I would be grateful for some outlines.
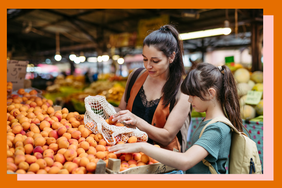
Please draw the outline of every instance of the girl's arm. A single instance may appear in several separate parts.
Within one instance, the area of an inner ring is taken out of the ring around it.
[[[209,153],[202,147],[197,145],[194,145],[190,148],[184,153],[175,152],[170,150],[163,149],[147,143],[143,142],[138,142],[140,143],[124,144],[120,144],[113,146],[112,145],[109,149],[110,152],[115,152],[116,154],[121,153],[129,153],[142,152],[161,163],[175,168],[181,170],[185,171],[191,168],[197,164],[206,157],[207,157]]]

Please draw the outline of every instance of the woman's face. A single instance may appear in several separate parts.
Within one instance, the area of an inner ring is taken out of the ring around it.
[[[163,52],[158,50],[153,46],[152,45],[150,46],[145,45],[143,48],[143,60],[144,66],[148,71],[149,75],[152,77],[160,77],[162,76],[167,77],[169,72],[169,64],[170,64],[167,57],[165,56]]]

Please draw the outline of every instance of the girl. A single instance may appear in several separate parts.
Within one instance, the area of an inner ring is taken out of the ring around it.
[[[124,95],[121,101],[119,107],[116,111],[119,111],[114,117],[113,121],[123,122],[127,124],[135,125],[139,129],[147,133],[149,138],[148,142],[152,144],[157,144],[164,148],[171,150],[174,148],[181,152],[181,147],[182,141],[178,136],[183,124],[187,126],[186,133],[183,139],[186,141],[188,128],[191,119],[190,112],[190,104],[188,101],[188,96],[180,92],[180,86],[182,81],[182,77],[185,72],[182,57],[183,52],[182,48],[182,44],[180,40],[178,31],[172,25],[164,25],[159,29],[152,32],[144,39],[143,46],[143,60],[146,71],[139,76],[132,87],[128,103],[125,102]]]
[[[142,152],[162,163],[175,168],[185,171],[187,173],[206,174],[210,174],[209,168],[203,164],[202,160],[205,159],[212,164],[212,165],[219,174],[225,174],[226,172],[225,166],[230,152],[231,142],[231,130],[228,125],[221,122],[213,123],[206,128],[199,139],[199,135],[203,127],[212,119],[216,117],[227,117],[236,128],[240,131],[242,131],[242,121],[240,117],[240,109],[236,86],[233,76],[229,68],[224,65],[219,67],[206,63],[199,63],[196,68],[190,71],[181,86],[181,91],[189,96],[189,101],[197,112],[206,112],[206,116],[192,136],[192,146],[184,153],[169,151],[141,142],[132,144],[124,144],[113,146],[108,150],[117,153],[125,153]]]

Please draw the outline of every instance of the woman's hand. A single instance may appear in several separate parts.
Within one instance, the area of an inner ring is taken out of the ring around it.
[[[114,115],[113,116],[112,122],[113,121],[114,121],[122,123],[124,122],[126,124],[137,126],[138,118],[137,116],[132,113],[128,110],[122,110],[120,111]]]
[[[143,145],[148,144],[145,142],[140,142],[136,143],[133,143],[119,144],[109,147],[109,152],[114,152],[115,154],[124,153],[133,153],[140,152],[142,149]]]

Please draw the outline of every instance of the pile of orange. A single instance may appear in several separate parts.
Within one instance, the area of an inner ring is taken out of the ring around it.
[[[7,100],[7,171],[16,173],[29,174],[81,174],[94,173],[96,169],[97,163],[100,159],[105,161],[107,166],[109,158],[117,158],[121,159],[121,163],[120,170],[124,170],[132,167],[149,164],[158,162],[142,153],[122,154],[117,155],[108,151],[109,145],[100,133],[95,134],[84,125],[84,116],[76,112],[70,112],[65,108],[58,111],[54,110],[52,101],[36,96],[35,89],[32,93],[27,93],[20,89],[18,92],[19,95],[11,95]],[[130,137],[128,141],[129,143],[137,142],[137,137]],[[120,142],[117,144],[122,144],[125,142]]]

